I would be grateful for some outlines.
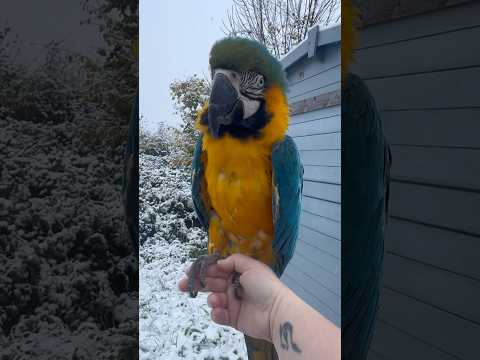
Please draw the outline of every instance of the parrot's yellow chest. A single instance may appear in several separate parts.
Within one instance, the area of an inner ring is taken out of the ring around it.
[[[288,108],[286,96],[280,87],[272,84],[264,93],[265,101],[265,112],[270,115],[270,120],[262,130],[259,138],[242,140],[226,135],[219,139],[215,139],[211,137],[207,126],[200,124],[201,114],[209,108],[207,103],[199,113],[197,126],[203,135],[202,150],[205,156],[204,166],[205,170],[204,177],[208,201],[213,213],[210,220],[209,229],[209,253],[217,252],[224,256],[233,253],[241,253],[255,258],[271,266],[275,261],[273,253],[272,244],[274,237],[274,228],[272,216],[272,165],[271,161],[272,145],[284,138],[288,125]]]
[[[244,142],[228,137],[204,142],[204,146],[207,156],[207,161],[205,171],[206,188],[214,213],[210,222],[209,235],[209,253],[218,252],[223,255],[239,252],[256,258],[266,263],[271,263],[272,257],[273,224],[272,215],[272,184],[271,147],[256,143],[252,141]]]

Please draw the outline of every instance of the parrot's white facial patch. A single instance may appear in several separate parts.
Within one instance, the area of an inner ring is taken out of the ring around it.
[[[243,118],[245,119],[250,117],[256,113],[260,107],[260,101],[256,100],[249,99],[245,97],[242,95],[240,95],[240,98],[243,103],[244,113]]]
[[[243,104],[243,119],[249,118],[259,110],[263,96],[263,87],[265,81],[262,74],[248,73],[241,73],[231,70],[218,68],[213,71],[212,77],[219,73],[224,74],[228,78],[232,85],[236,90],[239,98]],[[248,96],[248,94],[253,94],[253,96]],[[249,89],[245,89],[248,85]]]

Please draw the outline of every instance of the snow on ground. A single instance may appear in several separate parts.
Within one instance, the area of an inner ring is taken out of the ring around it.
[[[139,310],[140,360],[159,359],[247,359],[243,334],[233,329],[216,325],[210,318],[210,312],[206,302],[206,294],[199,294],[195,300],[178,290],[177,283],[184,276],[185,270],[193,259],[206,252],[206,235],[195,216],[190,191],[189,171],[173,168],[167,156],[162,157],[140,154],[140,239],[141,243],[139,268],[140,276]]]

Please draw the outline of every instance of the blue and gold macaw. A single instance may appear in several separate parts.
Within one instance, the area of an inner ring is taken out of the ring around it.
[[[280,277],[293,254],[298,234],[303,180],[303,168],[295,143],[286,133],[289,116],[286,94],[286,80],[281,64],[258,42],[243,38],[229,37],[216,42],[210,51],[210,66],[212,74],[212,89],[209,101],[199,113],[196,125],[202,134],[197,142],[192,167],[192,195],[196,211],[201,223],[208,232],[208,255],[200,258],[191,267],[189,288],[191,296],[196,296],[193,288],[196,277],[203,283],[206,266],[220,258],[235,253],[243,253],[269,265]],[[246,337],[247,348],[250,359],[273,359],[276,355],[272,344],[265,341]]]
[[[139,147],[139,126],[138,103],[138,90],[137,92],[129,121],[128,140],[125,155],[125,160],[123,181],[122,188],[122,194],[126,224],[128,228],[130,239],[138,256],[139,244],[139,228],[138,224],[139,210],[138,202],[139,188],[139,169],[138,165]]]
[[[355,40],[355,22],[359,11],[346,0],[342,0],[342,110],[341,114],[342,130],[342,285],[342,360],[366,360],[375,326],[382,276],[385,231],[388,215],[388,208],[391,156],[389,146],[385,138],[381,119],[373,97],[364,82],[357,76],[349,72]]]
[[[138,202],[139,194],[139,166],[138,162],[139,152],[139,95],[137,89],[129,121],[127,146],[125,151],[123,179],[122,186],[122,200],[124,208],[124,213],[130,239],[138,257],[139,245],[139,226],[138,222],[139,212],[139,206]],[[132,47],[132,52],[135,58],[138,62],[138,38],[135,38]]]

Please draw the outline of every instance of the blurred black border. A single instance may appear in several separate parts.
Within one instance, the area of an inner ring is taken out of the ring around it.
[[[0,23],[0,269],[0,359],[108,359],[138,359],[138,178],[138,1],[120,0],[66,2],[55,0],[39,2],[22,0],[3,4]]]
[[[404,1],[352,0],[359,10],[358,33],[353,62],[349,70],[360,78],[373,96],[392,155],[389,214],[384,240],[384,252],[378,309],[368,359],[475,359],[479,357],[476,342],[480,337],[480,314],[478,307],[480,296],[480,224],[478,218],[480,211],[480,141],[480,98],[478,88],[480,77],[480,2],[464,0],[450,1]],[[342,235],[349,225],[342,211]],[[344,359],[364,359],[367,355],[357,354]],[[342,246],[342,262],[348,246],[345,242]],[[347,126],[342,120],[342,137]],[[352,310],[342,307],[342,315]],[[342,205],[349,203],[342,195]],[[345,180],[342,168],[342,185]],[[372,296],[370,304],[377,300]]]

